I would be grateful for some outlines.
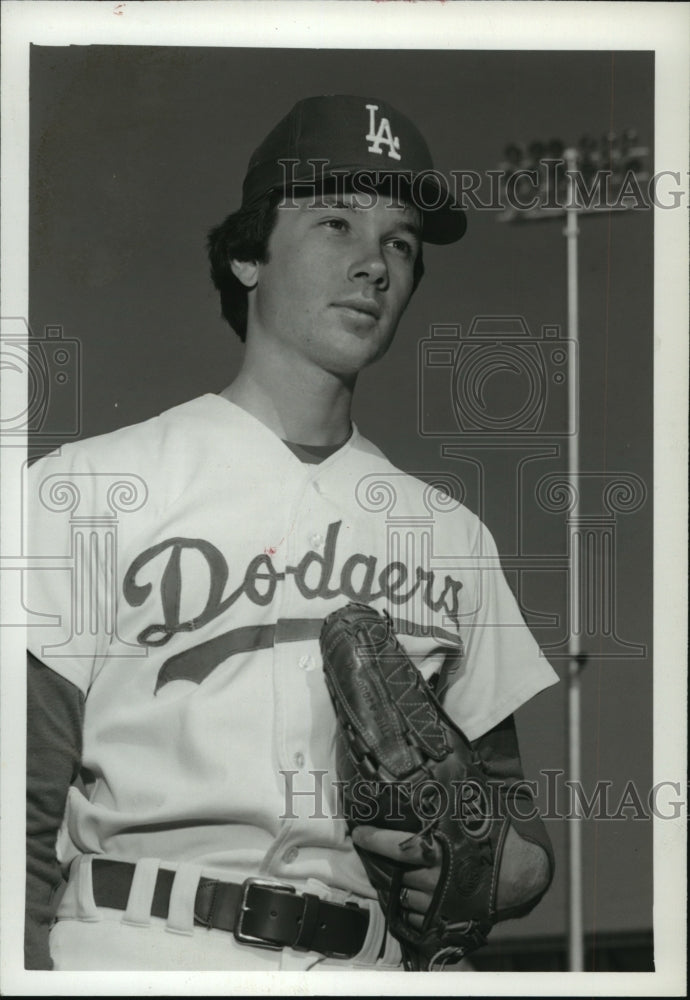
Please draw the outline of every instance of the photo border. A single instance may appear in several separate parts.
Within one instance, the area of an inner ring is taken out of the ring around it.
[[[655,154],[658,167],[685,171],[688,163],[688,107],[690,57],[688,4],[525,2],[456,3],[359,0],[271,0],[233,0],[132,3],[6,0],[2,5],[2,316],[28,316],[29,46],[71,44],[218,46],[225,37],[238,47],[377,48],[655,50]],[[686,922],[684,885],[686,817],[654,824],[654,973],[520,973],[482,973],[459,982],[418,973],[322,972],[315,980],[302,973],[100,973],[26,972],[23,968],[22,922],[17,920],[17,900],[23,898],[25,692],[15,665],[25,660],[22,628],[0,629],[3,662],[1,716],[3,774],[1,862],[2,992],[6,995],[105,995],[349,994],[594,995],[629,996],[684,995]],[[655,661],[661,665],[654,672],[654,781],[677,780],[686,788],[686,722],[687,508],[688,212],[655,210],[654,493],[654,609]],[[3,475],[1,548],[22,514]],[[13,394],[3,403],[17,413],[22,401]],[[5,468],[8,449],[0,448],[0,461]],[[8,596],[3,578],[0,602]]]

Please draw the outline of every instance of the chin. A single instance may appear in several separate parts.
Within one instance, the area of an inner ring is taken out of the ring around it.
[[[378,361],[384,356],[385,351],[381,350],[356,350],[344,351],[332,357],[324,364],[324,368],[333,374],[341,377],[354,378],[362,371]]]
[[[332,353],[330,359],[333,365],[333,369],[343,374],[355,375],[384,357],[392,343],[393,337],[389,336],[365,337],[360,334],[356,335],[349,334],[344,338],[338,338],[337,348]]]

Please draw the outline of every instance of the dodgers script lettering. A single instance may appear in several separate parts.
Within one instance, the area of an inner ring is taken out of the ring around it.
[[[153,592],[152,582],[138,583],[138,576],[163,552],[169,553],[159,581],[164,621],[150,625],[136,636],[141,645],[162,646],[178,633],[198,630],[230,608],[243,596],[255,605],[264,606],[272,603],[278,586],[290,578],[302,596],[308,599],[342,597],[365,603],[384,597],[394,605],[404,605],[418,592],[426,606],[435,612],[444,611],[452,618],[457,618],[462,583],[447,574],[438,585],[435,572],[418,567],[413,573],[401,562],[386,563],[379,571],[376,556],[356,552],[343,562],[338,580],[334,582],[338,538],[342,521],[329,524],[323,554],[309,549],[297,565],[287,565],[284,572],[277,571],[269,554],[262,553],[251,559],[238,586],[223,598],[229,576],[228,563],[216,546],[206,540],[175,537],[148,548],[133,560],[123,579],[123,595],[132,607],[142,606]],[[184,549],[193,549],[205,559],[209,572],[209,588],[206,598],[193,618],[180,619],[182,585],[181,556]]]

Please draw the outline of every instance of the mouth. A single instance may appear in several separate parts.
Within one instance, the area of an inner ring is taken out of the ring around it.
[[[374,319],[379,319],[381,314],[381,308],[373,299],[351,299],[334,302],[333,306],[340,309],[348,310],[363,317],[368,317]]]

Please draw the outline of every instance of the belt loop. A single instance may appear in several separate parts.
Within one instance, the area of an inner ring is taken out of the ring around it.
[[[193,934],[194,924],[195,898],[202,872],[202,867],[194,864],[180,864],[176,871],[171,891],[166,930],[176,933],[189,935]]]
[[[96,906],[93,895],[92,872],[91,866],[93,855],[88,854],[79,856],[74,862],[73,875],[76,891],[75,898],[77,919],[87,921],[99,921],[101,917]]]
[[[385,939],[385,948],[379,964],[385,966],[402,967],[402,951],[399,943],[390,933],[386,932]]]
[[[151,923],[151,907],[160,863],[160,859],[150,858],[145,858],[136,863],[128,898],[127,908],[122,918],[122,923],[138,926],[145,926]]]
[[[378,904],[368,900],[359,900],[359,905],[367,906],[369,913],[369,925],[364,943],[360,951],[354,958],[356,964],[374,965],[377,961],[386,932],[386,922],[383,912]]]

